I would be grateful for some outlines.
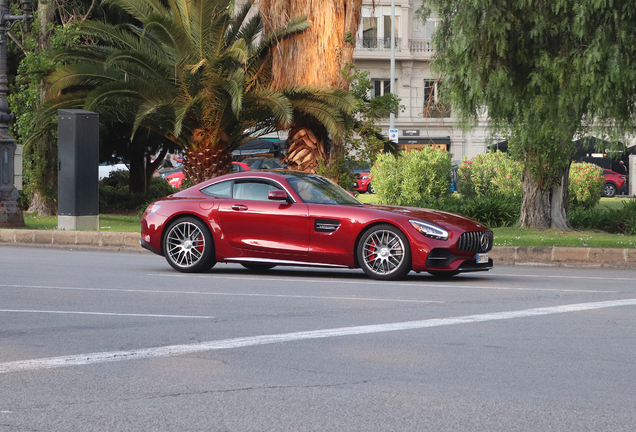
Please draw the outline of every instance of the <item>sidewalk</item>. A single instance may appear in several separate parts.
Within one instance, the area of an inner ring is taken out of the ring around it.
[[[494,247],[489,254],[496,264],[515,265],[544,265],[555,266],[636,268],[636,248],[626,249],[580,247]],[[73,249],[103,249],[137,252],[148,252],[139,245],[140,233],[128,233],[81,231],[44,230],[0,229],[0,245],[57,247]]]

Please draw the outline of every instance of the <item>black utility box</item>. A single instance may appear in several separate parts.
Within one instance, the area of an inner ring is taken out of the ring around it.
[[[87,216],[98,215],[99,209],[98,175],[99,157],[99,114],[83,110],[67,109],[58,111],[58,216]]]

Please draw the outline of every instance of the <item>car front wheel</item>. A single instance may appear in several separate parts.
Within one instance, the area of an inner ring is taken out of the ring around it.
[[[367,192],[371,194],[375,194],[376,192],[372,185],[372,183],[369,183],[367,188]]]
[[[166,231],[163,242],[163,250],[165,258],[172,267],[178,271],[188,273],[203,272],[208,270],[214,266],[216,262],[212,236],[206,225],[198,219],[191,217],[186,217],[178,219],[171,223]]]
[[[367,229],[363,234],[357,248],[357,256],[359,264],[365,273],[372,278],[380,280],[394,280],[402,278],[411,270],[411,255],[409,242],[404,234],[394,226],[386,224],[382,224]]]
[[[613,197],[617,194],[617,190],[616,186],[612,183],[606,183],[603,189],[603,193],[604,197]]]

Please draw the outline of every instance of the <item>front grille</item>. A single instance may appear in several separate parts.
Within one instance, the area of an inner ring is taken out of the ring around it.
[[[475,232],[466,232],[461,234],[457,243],[457,248],[462,251],[478,253],[487,252],[491,250],[493,246],[493,235],[492,231],[479,231]],[[482,244],[482,236],[485,237]]]

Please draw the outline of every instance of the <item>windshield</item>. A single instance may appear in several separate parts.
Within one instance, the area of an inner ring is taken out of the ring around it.
[[[304,175],[302,176],[296,176],[288,178],[288,183],[301,198],[306,203],[337,204],[353,205],[362,204],[356,198],[332,181],[326,178],[316,175]]]

